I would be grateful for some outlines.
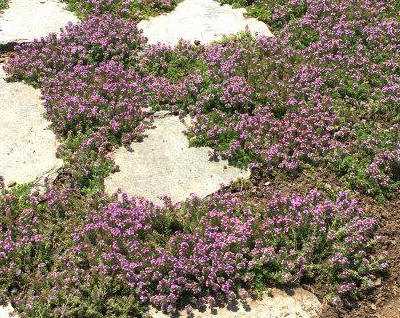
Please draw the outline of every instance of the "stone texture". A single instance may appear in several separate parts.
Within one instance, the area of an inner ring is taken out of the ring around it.
[[[77,22],[78,20],[73,14],[65,9],[65,5],[56,0],[10,0],[9,6],[0,16],[0,44],[4,44],[12,42],[24,42],[45,36],[53,32],[57,32],[69,22]]]
[[[62,160],[56,158],[57,141],[53,132],[47,128],[50,123],[43,118],[44,109],[40,97],[40,91],[33,88],[23,83],[9,83],[5,81],[6,75],[0,63],[0,172],[0,176],[4,177],[6,184],[12,182],[30,182],[58,168],[62,165]]]
[[[11,305],[5,306],[7,307],[0,306],[0,318],[9,318],[13,317],[17,318],[19,317],[15,315],[11,315],[11,314],[13,311]]]
[[[262,299],[254,301],[250,301],[246,307],[239,304],[238,308],[225,308],[219,309],[216,313],[212,313],[208,310],[204,312],[194,311],[194,318],[208,318],[212,317],[217,318],[318,318],[322,306],[316,296],[309,292],[300,288],[294,290],[293,294],[289,295],[283,291],[278,289],[272,289],[270,295],[265,295]],[[0,318],[9,318],[12,311],[10,304],[8,307],[0,307]],[[149,313],[149,316],[153,318],[169,318],[169,316],[152,308]],[[181,318],[187,318],[187,315],[183,314],[182,313]],[[389,316],[384,316],[385,318],[389,318]]]
[[[201,147],[189,147],[187,138],[183,132],[187,127],[176,116],[162,115],[154,121],[156,128],[147,130],[148,136],[140,143],[132,143],[132,152],[120,147],[113,155],[116,163],[120,167],[120,171],[110,176],[105,180],[106,190],[110,193],[116,192],[120,188],[131,195],[142,196],[160,204],[159,196],[169,195],[174,202],[185,200],[191,193],[195,193],[199,196],[203,197],[218,190],[221,184],[227,184],[240,177],[246,178],[250,173],[228,165],[226,161],[213,162],[208,159],[211,148]]]
[[[235,9],[228,5],[221,6],[219,3],[213,0],[184,0],[171,12],[166,14],[157,16],[140,22],[138,26],[143,29],[144,35],[149,38],[149,43],[155,43],[160,41],[174,45],[178,42],[180,38],[190,41],[198,40],[203,43],[208,43],[218,39],[225,35],[234,34],[243,31],[248,27],[251,32],[256,35],[272,35],[267,25],[254,18],[245,18],[244,15],[245,10],[243,8]]]
[[[250,308],[244,308],[241,304],[235,309],[222,308],[215,314],[208,311],[204,312],[194,311],[194,318],[208,318],[212,317],[219,318],[314,318],[319,317],[319,313],[321,308],[321,304],[318,300],[315,295],[303,289],[298,288],[294,290],[294,294],[288,295],[283,291],[276,289],[272,290],[271,296],[265,295],[261,300],[251,301],[248,304]],[[167,318],[168,316],[153,309],[152,308],[151,313],[152,318]],[[182,315],[182,317],[187,317],[187,315]]]

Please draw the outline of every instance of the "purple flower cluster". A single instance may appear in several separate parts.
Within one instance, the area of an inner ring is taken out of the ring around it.
[[[18,252],[22,249],[28,248],[38,242],[42,241],[42,235],[40,235],[39,231],[36,227],[37,223],[37,216],[35,215],[35,211],[29,208],[24,209],[19,216],[15,219],[11,212],[10,203],[17,198],[11,194],[3,196],[1,205],[4,210],[1,221],[2,229],[0,237],[0,264],[3,263],[5,259],[17,257]],[[1,268],[0,273],[4,274],[5,268]]]
[[[225,158],[235,158],[240,151],[244,151],[256,159],[253,163],[269,173],[277,169],[295,173],[299,170],[304,163],[319,162],[326,152],[340,146],[339,142],[333,138],[336,128],[337,119],[334,113],[325,105],[310,107],[304,107],[300,111],[291,113],[281,119],[275,118],[273,112],[267,107],[257,109],[255,115],[243,114],[232,119],[225,119],[223,113],[219,113],[220,121],[210,120],[208,116],[201,114],[195,116],[189,133],[195,140],[199,135],[216,142],[208,145],[218,147],[218,143],[223,137],[227,130],[236,138],[227,148],[220,152]]]
[[[21,46],[7,64],[5,69],[15,78],[19,78],[41,86],[48,119],[52,121],[53,129],[60,135],[64,137],[80,133],[85,134],[96,133],[99,129],[105,137],[109,137],[111,143],[122,142],[128,144],[133,140],[139,138],[146,126],[147,109],[149,105],[145,79],[134,70],[139,58],[139,53],[142,49],[146,41],[134,22],[116,18],[111,15],[107,14],[98,16],[92,16],[78,25],[68,25],[59,36],[52,34],[45,38]]]
[[[102,62],[110,60],[116,61],[126,66],[137,63],[139,53],[146,41],[140,30],[136,27],[136,23],[128,20],[118,19],[108,14],[91,17],[78,24],[69,24],[62,30],[61,35],[51,34],[44,38],[30,43],[23,44],[17,48],[17,53],[13,55],[6,65],[5,70],[15,78],[22,79],[35,84],[44,85],[60,71],[67,72],[76,66],[97,65]]]
[[[52,218],[56,213],[63,214],[66,209],[71,195],[69,190],[55,191],[50,191],[41,196],[36,193],[30,194],[30,186],[22,185],[11,191],[2,190],[0,198],[0,258],[1,292],[0,298],[4,299],[8,293],[18,294],[30,278],[29,268],[32,267],[40,269],[43,267],[42,258],[46,258],[52,243],[48,241],[48,236],[54,229],[51,224],[44,221]],[[50,209],[45,210],[42,201],[46,201]]]
[[[207,62],[208,70],[203,76],[203,88],[199,93],[195,105],[189,105],[189,111],[195,119],[190,134],[194,145],[206,145],[214,147],[217,153],[227,158],[234,164],[245,165],[250,162],[267,170],[280,169],[291,172],[297,172],[307,163],[324,161],[336,166],[335,160],[331,161],[333,150],[349,154],[355,158],[343,177],[354,187],[364,190],[368,193],[388,193],[380,182],[378,188],[368,180],[368,167],[382,151],[395,152],[394,146],[400,141],[398,126],[399,112],[399,39],[400,25],[391,8],[392,2],[348,1],[295,1],[285,4],[267,0],[272,15],[271,22],[276,28],[276,38],[259,37],[256,41],[247,35],[207,46],[202,58]],[[383,139],[388,130],[398,132],[391,134],[390,140],[365,152],[365,139]],[[392,188],[398,187],[396,174],[388,173],[386,182]],[[367,121],[368,126],[359,125]],[[230,86],[235,83],[234,91]]]
[[[400,144],[397,148],[391,151],[384,151],[377,154],[372,162],[369,166],[367,171],[370,177],[380,186],[384,188],[389,188],[393,185],[395,189],[397,187],[392,184],[393,181],[397,183],[397,186],[400,182]]]
[[[137,290],[140,301],[151,304],[171,314],[185,308],[189,311],[193,308],[216,307],[227,302],[246,298],[257,283],[293,284],[305,277],[318,277],[320,269],[329,274],[327,278],[343,294],[343,284],[350,284],[354,287],[345,291],[352,294],[361,288],[364,280],[372,280],[376,271],[376,261],[366,253],[366,246],[372,244],[377,224],[375,220],[364,215],[358,203],[343,193],[334,201],[326,200],[318,191],[311,191],[305,197],[295,194],[287,196],[277,194],[263,204],[255,204],[237,195],[216,195],[206,200],[194,198],[182,204],[160,208],[142,199],[123,196],[119,201],[110,204],[102,210],[93,212],[88,221],[75,236],[76,245],[75,251],[80,257],[98,260],[98,265],[117,275],[122,275],[129,286]],[[319,259],[316,254],[322,247],[325,257]],[[360,281],[361,270],[365,276]]]
[[[66,136],[70,133],[75,134],[79,132],[94,132],[100,129],[105,136],[112,135],[128,144],[134,139],[139,139],[146,126],[148,100],[142,79],[136,72],[124,69],[123,65],[118,62],[111,60],[94,67],[90,65],[77,65],[71,70],[59,72],[54,79],[50,80],[42,87],[44,103],[47,113],[47,117],[51,120],[53,129],[61,135]]]
[[[243,193],[216,194],[204,200],[194,197],[174,206],[166,197],[164,207],[157,206],[147,200],[123,195],[114,201],[102,196],[88,197],[73,189],[53,186],[41,194],[26,186],[19,186],[12,191],[3,190],[0,200],[0,248],[1,297],[11,298],[19,313],[30,316],[38,310],[49,315],[89,317],[93,312],[101,314],[141,314],[149,304],[172,314],[182,310],[203,309],[207,306],[215,308],[230,302],[246,301],[249,296],[269,285],[296,285],[304,279],[312,279],[330,285],[332,291],[344,296],[353,296],[371,287],[371,283],[387,265],[372,254],[376,243],[377,221],[365,214],[358,202],[345,193],[340,193],[335,200],[328,199],[318,191],[312,190],[305,195],[272,193],[259,196],[256,200]]]
[[[209,72],[203,76],[205,84],[199,94],[195,105],[189,105],[189,111],[194,119],[189,134],[195,144],[206,144],[215,148],[219,154],[237,164],[247,164],[251,162],[270,172],[276,168],[292,172],[300,171],[304,163],[320,161],[324,154],[339,146],[334,134],[338,131],[338,119],[332,104],[332,98],[320,92],[323,83],[320,69],[312,65],[299,63],[302,58],[300,54],[279,40],[262,37],[255,41],[247,36],[224,43],[213,44],[205,49],[204,58],[209,66]]]
[[[73,238],[73,231],[80,227],[91,209],[100,209],[105,203],[105,197],[98,197],[94,200],[80,195],[77,191],[67,188],[52,187],[45,190],[43,194],[31,193],[31,187],[26,185],[19,185],[10,190],[3,190],[0,197],[0,302],[4,304],[10,302],[20,317],[30,317],[40,315],[60,317],[89,317],[94,315],[105,316],[140,316],[144,309],[139,306],[134,290],[122,283],[119,278],[108,275],[97,266],[83,266],[72,256]]]
[[[296,175],[311,164],[330,164],[341,178],[358,188],[376,187],[379,191],[395,193],[400,187],[399,117],[400,93],[400,24],[393,9],[394,1],[346,0],[342,1],[296,0],[287,2],[267,0],[270,10],[266,16],[276,32],[273,38],[242,35],[206,46],[181,42],[174,48],[159,44],[149,46],[134,22],[120,18],[171,7],[173,2],[145,2],[98,0],[85,0],[80,3],[82,13],[96,12],[80,24],[67,26],[60,36],[53,35],[18,48],[5,67],[11,76],[41,86],[48,118],[63,143],[59,152],[65,161],[64,172],[68,180],[58,180],[42,195],[4,191],[0,197],[0,299],[10,298],[19,311],[31,316],[39,312],[44,316],[74,317],[103,316],[137,316],[150,304],[171,314],[182,309],[213,307],[243,299],[268,285],[296,285],[304,279],[326,283],[341,296],[354,296],[372,286],[378,272],[388,266],[373,255],[378,221],[365,214],[358,202],[341,192],[334,201],[313,190],[306,194],[259,193],[257,201],[245,192],[237,194],[215,194],[205,199],[193,198],[180,204],[159,207],[143,199],[125,196],[114,200],[102,193],[104,177],[114,169],[109,156],[112,145],[139,139],[151,120],[149,110],[162,108],[193,117],[187,136],[192,144],[211,146],[220,155],[241,166],[251,165],[263,177],[281,171]]]

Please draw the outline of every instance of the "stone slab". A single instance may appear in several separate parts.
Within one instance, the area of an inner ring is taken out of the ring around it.
[[[321,309],[321,304],[315,295],[301,288],[297,288],[291,295],[286,294],[284,291],[276,289],[272,290],[271,295],[265,295],[261,300],[251,301],[248,304],[250,308],[245,308],[240,304],[236,310],[232,310],[225,308],[219,309],[216,313],[212,313],[208,310],[204,312],[194,311],[194,318],[208,318],[212,317],[217,318],[317,318]],[[151,316],[154,318],[166,318],[170,317],[153,309],[151,309]],[[187,318],[187,315],[183,314],[181,317]]]
[[[10,0],[8,8],[0,15],[0,44],[5,44],[15,42],[23,42],[30,41],[47,35],[53,32],[58,32],[69,22],[77,22],[78,20],[74,14],[66,10],[65,5],[59,1],[55,0]]]
[[[245,8],[234,9],[228,5],[221,6],[219,3],[213,0],[184,0],[171,12],[142,21],[137,25],[141,28],[151,44],[158,42],[163,42],[174,46],[181,38],[193,42],[197,40],[203,43],[208,43],[219,39],[225,35],[231,35],[243,31],[248,27],[249,31],[255,35],[262,35],[273,36],[266,24],[254,18],[248,18],[244,17]]]
[[[249,171],[242,170],[228,165],[226,161],[213,162],[209,160],[211,148],[201,147],[190,147],[187,138],[184,133],[186,127],[177,116],[162,115],[155,119],[155,129],[149,129],[143,142],[132,144],[132,153],[123,147],[113,153],[115,163],[120,167],[120,171],[106,178],[105,183],[107,192],[114,193],[120,188],[123,192],[133,195],[145,197],[157,203],[161,203],[160,196],[169,195],[174,202],[182,201],[194,193],[201,197],[203,197],[216,191],[220,188],[221,184],[225,185],[236,179],[249,177]]]
[[[9,318],[13,317],[18,318],[18,316],[14,315],[12,315],[13,311],[13,310],[10,304],[7,306],[0,306],[0,318]]]
[[[63,161],[55,157],[58,144],[54,133],[48,128],[50,124],[43,116],[45,111],[40,98],[40,91],[24,83],[6,82],[6,75],[0,63],[0,170],[0,176],[4,177],[6,184],[12,182],[30,182],[39,178],[51,171],[61,167]]]

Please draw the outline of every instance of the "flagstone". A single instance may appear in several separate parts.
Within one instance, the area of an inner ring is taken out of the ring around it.
[[[156,128],[148,130],[148,136],[140,143],[132,143],[132,152],[123,147],[119,148],[113,155],[115,162],[119,167],[120,171],[109,176],[105,181],[106,188],[109,193],[113,193],[120,189],[132,195],[145,197],[155,202],[161,202],[159,196],[168,195],[176,202],[184,200],[192,193],[202,197],[217,191],[222,184],[226,185],[239,178],[246,178],[250,175],[248,170],[242,170],[228,165],[227,161],[222,160],[217,162],[210,161],[210,154],[211,148],[203,147],[189,147],[189,143],[184,132],[186,128],[185,124],[181,122],[177,116],[166,115],[155,119]]]
[[[74,23],[78,21],[77,17],[71,12],[66,10],[65,5],[59,1],[55,0],[10,0],[8,7],[4,12],[0,14],[0,44],[5,44],[15,42],[25,42],[40,38],[54,32],[59,32],[67,23],[72,22]]]
[[[30,182],[58,168],[62,165],[62,160],[56,158],[57,141],[53,132],[48,128],[50,124],[43,116],[45,111],[40,98],[40,91],[28,85],[18,82],[5,82],[6,75],[0,63],[0,170],[0,176],[4,177],[6,184],[13,182]]]
[[[244,31],[248,28],[251,33],[255,35],[262,35],[273,36],[266,24],[254,18],[248,18],[244,16],[245,9],[241,8],[235,9],[228,5],[221,5],[217,2],[213,0],[184,0],[171,12],[142,21],[137,25],[141,28],[151,44],[161,41],[168,44],[175,45],[181,38],[185,40],[193,42],[197,40],[203,43],[207,43],[222,38],[223,36],[235,34]]]
[[[261,299],[249,302],[246,307],[240,304],[235,308],[223,308],[213,313],[208,310],[204,312],[194,311],[193,318],[207,318],[211,317],[218,318],[318,318],[321,308],[321,304],[315,295],[301,288],[297,288],[290,295],[283,291],[278,289],[273,289],[269,295],[265,294]],[[152,318],[166,318],[170,317],[153,309],[150,312]],[[187,315],[183,314],[181,318],[187,318]]]
[[[12,315],[13,311],[13,309],[9,303],[7,306],[0,306],[0,318],[12,318],[10,317],[18,318],[18,316],[16,315]]]

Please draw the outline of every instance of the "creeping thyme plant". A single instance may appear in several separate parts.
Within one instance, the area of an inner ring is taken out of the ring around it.
[[[6,0],[0,0],[0,12],[8,7],[8,1]]]
[[[39,192],[30,184],[3,189],[0,200],[0,300],[5,303],[10,301],[21,317],[130,317],[145,316],[150,305],[171,314],[246,300],[271,286],[292,287],[307,282],[326,285],[327,298],[358,299],[373,288],[375,279],[389,266],[375,255],[379,245],[378,220],[368,215],[364,206],[353,197],[359,195],[380,201],[391,200],[400,190],[400,26],[399,1],[337,0],[262,1],[258,2],[228,1],[247,8],[249,14],[268,22],[275,36],[255,38],[245,33],[205,46],[181,42],[175,47],[162,44],[148,45],[135,21],[145,15],[173,8],[173,2],[95,1],[84,0],[68,2],[86,18],[80,24],[67,26],[58,37],[54,35],[19,46],[5,67],[11,79],[24,81],[41,88],[47,116],[61,143],[58,154],[65,162],[61,175]],[[116,169],[109,155],[114,148],[145,138],[145,130],[151,128],[152,110],[165,109],[181,116],[191,115],[193,122],[186,135],[191,145],[212,147],[215,153],[234,165],[251,168],[253,185],[236,190],[225,189],[204,199],[194,197],[174,205],[166,198],[163,206],[158,206],[144,199],[122,195],[107,196],[104,192],[104,178]],[[299,190],[295,185],[304,175],[317,175],[319,170],[328,174],[336,187],[321,188],[318,177],[313,181],[316,189]],[[279,186],[282,177],[294,185],[290,190]],[[273,184],[275,191],[263,189],[265,183]]]
[[[110,13],[116,16],[132,19],[139,19],[148,18],[155,15],[173,10],[179,1],[180,0],[102,0],[63,0],[71,10],[81,17],[86,17],[93,14],[99,15],[105,13]]]

